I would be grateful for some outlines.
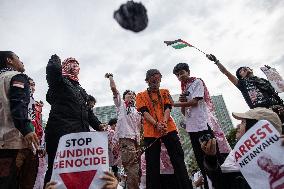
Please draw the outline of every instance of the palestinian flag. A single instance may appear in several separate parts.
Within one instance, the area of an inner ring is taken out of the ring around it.
[[[168,46],[170,46],[176,49],[180,49],[186,47],[192,47],[194,46],[180,39],[177,40],[171,41],[164,41],[164,43]]]

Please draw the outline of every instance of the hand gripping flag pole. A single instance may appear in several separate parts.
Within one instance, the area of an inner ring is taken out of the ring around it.
[[[176,40],[172,41],[164,41],[164,43],[168,46],[170,46],[176,49],[180,49],[186,47],[192,47],[196,49],[205,55],[207,54],[198,48],[194,46],[183,40],[179,39]]]

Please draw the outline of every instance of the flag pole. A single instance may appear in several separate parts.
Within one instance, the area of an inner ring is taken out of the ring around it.
[[[198,48],[194,46],[193,47],[205,55],[207,54]]]
[[[180,41],[186,43],[188,45],[193,47],[205,55],[207,54],[198,48],[190,44],[183,40],[179,39]]]

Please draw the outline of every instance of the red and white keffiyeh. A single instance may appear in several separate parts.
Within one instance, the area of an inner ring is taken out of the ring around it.
[[[213,104],[208,90],[204,82],[201,78],[198,78],[202,81],[204,88],[204,100],[206,103],[210,111],[214,111],[214,104]],[[181,87],[182,93],[185,93],[187,89],[197,78],[195,77],[190,77],[189,80],[185,81],[186,82],[181,82]]]
[[[221,126],[216,116],[215,112],[215,108],[208,90],[203,80],[199,78],[202,82],[204,87],[204,100],[207,105],[208,109],[208,118],[209,124],[212,130],[217,141],[220,153],[229,153],[231,150],[231,148],[228,142],[224,133],[221,128]],[[182,93],[186,93],[186,92],[188,88],[196,79],[195,77],[190,77],[189,80],[185,81],[186,82],[181,82],[181,87]]]
[[[75,81],[79,81],[78,74],[78,73],[80,69],[77,65],[79,65],[79,62],[74,58],[71,57],[66,59],[62,62],[62,75],[70,79]]]

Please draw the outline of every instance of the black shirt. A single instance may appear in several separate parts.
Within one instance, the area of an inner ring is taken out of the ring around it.
[[[283,102],[278,95],[272,86],[267,80],[253,76],[254,77],[249,77],[244,79],[240,79],[238,82],[237,87],[241,92],[246,102],[250,108],[263,107],[268,108],[273,105],[278,105],[283,104]]]
[[[30,90],[29,85],[28,76],[24,74],[18,74],[11,78],[9,95],[10,105],[11,115],[13,119],[15,127],[20,131],[23,136],[31,132],[33,132],[33,127],[32,127],[29,119],[28,118],[28,105],[30,101]]]

